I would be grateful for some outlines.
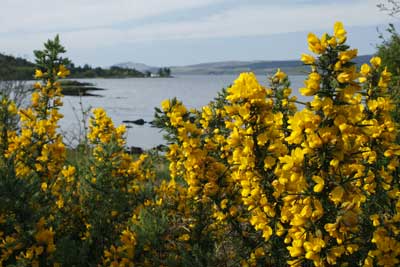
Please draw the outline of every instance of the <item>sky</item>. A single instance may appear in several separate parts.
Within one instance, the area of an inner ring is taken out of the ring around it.
[[[42,0],[38,1],[20,0],[1,0],[0,33],[0,52],[33,59],[33,50],[41,49],[45,41],[59,33],[62,44],[67,48],[67,55],[75,64],[107,67],[113,64],[130,61],[156,66],[175,66],[229,60],[275,60],[298,59],[302,53],[308,53],[306,38],[308,33],[313,32],[320,35],[325,32],[332,33],[334,21],[342,21],[348,33],[348,41],[351,46],[359,49],[359,55],[374,53],[376,44],[380,43],[378,31],[384,32],[389,23],[399,24],[399,20],[379,11],[376,5],[385,0],[182,0]]]

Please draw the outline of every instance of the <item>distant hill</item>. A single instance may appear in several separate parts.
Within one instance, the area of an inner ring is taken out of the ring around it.
[[[242,72],[247,72],[264,73],[274,72],[277,68],[281,68],[283,71],[290,72],[294,71],[299,72],[305,72],[306,70],[303,65],[300,61],[289,60],[287,61],[232,61],[222,62],[206,63],[186,66],[178,67],[171,67],[171,71],[175,74],[216,74],[214,75],[223,74],[238,74]]]
[[[111,67],[117,67],[130,69],[134,69],[141,72],[145,72],[148,71],[153,72],[153,73],[158,71],[159,67],[151,66],[142,63],[130,62],[124,62],[116,64],[115,64]]]
[[[9,55],[1,54],[0,52],[0,80],[32,80],[35,68],[35,64],[25,59]],[[134,69],[118,67],[115,66],[108,69],[104,69],[99,67],[94,68],[86,64],[83,67],[72,64],[67,66],[72,74],[68,78],[115,78],[138,77],[145,77],[144,73]]]
[[[33,79],[34,67],[35,65],[27,60],[22,58],[9,55],[1,54],[0,52],[0,80],[26,80]]]
[[[259,74],[274,73],[278,67],[289,74],[304,74],[308,72],[309,68],[303,64],[300,60],[279,60],[275,61],[231,61],[215,62],[184,66],[178,66],[170,67],[171,71],[174,75],[195,74],[237,74],[241,72],[246,72],[251,71]],[[361,64],[369,61],[371,55],[365,55],[357,57],[354,61],[358,64]]]
[[[361,65],[365,63],[369,63],[370,59],[375,55],[363,55],[359,56],[353,60],[353,61],[359,65]]]
[[[241,72],[246,72],[251,71],[260,74],[267,74],[274,73],[278,67],[289,74],[304,74],[308,72],[309,68],[303,65],[300,60],[292,60],[270,61],[258,60],[260,61],[229,61],[205,63],[185,66],[173,66],[168,68],[171,70],[172,75],[195,74],[237,74]],[[71,64],[70,68],[71,72],[70,78],[112,78],[135,77],[144,77],[146,72],[157,73],[160,68],[141,63],[129,62],[115,64],[108,69],[103,69],[98,67],[93,68],[88,65],[82,67]],[[34,68],[34,63],[22,58],[5,55],[0,53],[0,80],[29,80],[33,78]],[[354,60],[358,65],[369,61],[372,55],[363,55],[358,57]]]

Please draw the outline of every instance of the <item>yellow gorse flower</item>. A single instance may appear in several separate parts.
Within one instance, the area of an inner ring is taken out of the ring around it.
[[[373,67],[376,68],[380,67],[381,65],[381,58],[379,57],[374,57],[372,58],[371,58],[370,62]]]
[[[286,73],[283,72],[278,68],[277,72],[274,74],[273,79],[277,79],[280,83],[281,82],[287,77]]]
[[[342,22],[335,22],[334,27],[334,36],[337,38],[338,44],[341,44],[345,42],[347,38],[346,34],[348,33],[345,30]]]
[[[324,42],[323,44],[320,39],[314,34],[313,33],[309,33],[307,38],[309,50],[316,54],[321,54],[325,51],[326,47]]]
[[[309,96],[316,94],[320,88],[320,84],[321,78],[319,74],[315,72],[313,72],[309,74],[308,78],[304,83],[306,87],[305,88],[301,88],[300,91],[302,95]]]
[[[311,65],[315,63],[315,58],[312,56],[308,54],[302,54],[301,59],[301,60],[304,64]]]
[[[43,72],[41,70],[37,69],[36,68],[34,77],[37,79],[39,79],[43,77]]]
[[[70,73],[70,72],[64,65],[60,65],[57,74],[58,77],[63,78],[67,77]]]

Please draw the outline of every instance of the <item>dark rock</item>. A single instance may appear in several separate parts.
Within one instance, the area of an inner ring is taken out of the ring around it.
[[[132,146],[128,148],[127,153],[136,155],[143,154],[144,152],[144,150],[142,148],[134,146]]]
[[[139,120],[124,120],[121,122],[126,123],[130,123],[138,125],[143,125],[147,122],[142,119],[137,119]]]

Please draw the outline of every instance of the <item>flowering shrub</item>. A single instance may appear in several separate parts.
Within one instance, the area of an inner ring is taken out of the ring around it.
[[[170,160],[171,177],[181,177],[188,186],[188,196],[193,207],[205,207],[212,212],[207,232],[212,234],[218,247],[226,245],[226,238],[223,233],[234,233],[241,240],[240,251],[234,251],[231,244],[227,245],[232,257],[246,266],[266,265],[275,266],[323,266],[352,264],[367,266],[395,266],[399,264],[398,165],[399,147],[396,143],[397,127],[390,115],[394,105],[388,97],[388,87],[391,74],[385,69],[380,73],[380,58],[372,58],[370,64],[364,64],[359,71],[351,60],[357,56],[357,49],[351,49],[345,44],[346,32],[341,23],[335,23],[333,36],[325,34],[320,38],[311,33],[308,37],[309,48],[316,56],[304,54],[301,60],[312,69],[300,93],[311,98],[303,110],[295,111],[294,98],[290,96],[290,90],[281,84],[285,82],[285,74],[279,71],[272,77],[271,88],[263,88],[252,73],[243,73],[220,99],[199,111],[189,112],[176,100],[164,102],[158,116],[160,125],[167,129],[173,143],[167,155]]]
[[[400,211],[398,126],[391,115],[396,104],[390,97],[390,74],[382,65],[379,57],[373,57],[370,62],[358,68],[351,60],[357,56],[357,50],[346,46],[346,31],[338,21],[332,35],[325,34],[320,38],[310,32],[308,39],[309,48],[314,55],[303,54],[301,60],[312,69],[299,92],[310,99],[307,103],[298,102],[295,96],[291,96],[290,82],[286,74],[279,70],[270,79],[268,87],[262,86],[253,73],[242,73],[229,89],[224,90],[208,105],[199,110],[189,110],[177,99],[165,100],[156,113],[155,125],[165,130],[169,147],[165,154],[169,167],[169,173],[159,172],[160,157],[149,153],[136,157],[125,152],[124,126],[116,127],[102,108],[93,110],[86,143],[75,149],[68,149],[57,130],[62,89],[58,80],[67,76],[66,61],[59,54],[65,52],[57,38],[46,43],[43,51],[36,52],[38,67],[34,77],[38,79],[29,108],[18,110],[10,99],[3,95],[0,104],[0,266],[337,266],[398,266],[400,258]],[[18,126],[14,122],[18,114],[20,119]]]

